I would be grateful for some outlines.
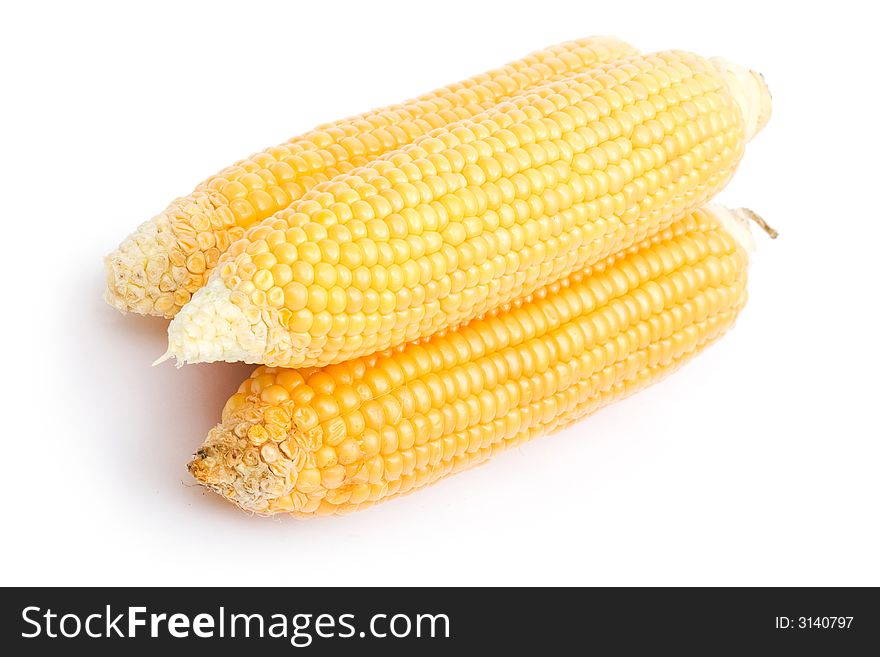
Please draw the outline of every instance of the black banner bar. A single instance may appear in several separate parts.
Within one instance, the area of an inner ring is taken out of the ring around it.
[[[876,589],[806,588],[782,589],[544,589],[347,589],[343,588],[209,589],[21,589],[2,590],[2,645],[14,648],[17,655],[34,648],[44,655],[72,648],[88,650],[90,655],[117,654],[128,645],[180,652],[204,648],[218,655],[252,649],[260,655],[297,653],[338,655],[358,651],[386,654],[448,655],[455,649],[486,649],[505,654],[587,653],[601,647],[623,655],[637,649],[671,650],[675,653],[717,654],[719,650],[799,651],[799,653],[852,654],[854,650],[880,646],[880,606]]]

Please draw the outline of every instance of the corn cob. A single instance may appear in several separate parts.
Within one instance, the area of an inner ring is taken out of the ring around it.
[[[667,52],[598,65],[591,72],[537,87],[473,119],[452,124],[315,189],[287,209],[251,229],[246,238],[232,246],[206,287],[176,316],[169,329],[169,352],[179,363],[233,360],[287,367],[323,366],[393,347],[460,324],[646,238],[703,203],[726,183],[742,156],[744,145],[767,121],[770,97],[760,77],[736,66],[682,52]]]
[[[350,512],[427,485],[447,475],[480,463],[502,450],[564,426],[667,375],[730,327],[745,301],[748,231],[737,212],[711,207],[690,214],[644,242],[458,329],[384,353],[321,368],[299,370],[259,367],[227,402],[220,421],[188,467],[197,480],[247,511],[263,514],[327,515]]]
[[[636,49],[614,38],[594,37],[568,42],[537,52],[505,66],[424,95],[410,101],[321,126],[311,132],[239,162],[200,184],[191,195],[174,200],[166,210],[142,225],[106,259],[108,288],[104,298],[118,309],[171,318],[207,280],[221,253],[244,234],[245,229],[292,203],[317,184],[368,162],[371,158],[405,144],[435,128],[478,113],[519,90],[584,69],[596,63],[636,53]]]

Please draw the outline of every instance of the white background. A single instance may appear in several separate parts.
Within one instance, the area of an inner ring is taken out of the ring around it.
[[[2,166],[2,336],[5,347],[2,422],[0,584],[338,585],[343,584],[684,584],[880,585],[878,378],[878,294],[880,130],[875,21],[867,3],[705,2],[444,2],[390,4],[371,2],[262,3],[24,3],[5,8],[0,27]],[[776,243],[759,234],[750,280],[750,302],[733,332],[676,376],[549,439],[540,440],[424,491],[345,518],[313,520],[250,517],[193,484],[184,465],[250,367],[245,365],[149,366],[165,349],[165,321],[121,315],[103,303],[103,257],[133,228],[222,166],[323,122],[416,95],[567,38],[612,33],[647,51],[673,47],[722,56],[764,72],[774,94],[774,119],[750,146],[740,171],[720,201],[757,210],[782,232]]]

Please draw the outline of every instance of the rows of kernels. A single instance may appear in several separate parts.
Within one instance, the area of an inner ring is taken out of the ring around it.
[[[711,225],[704,212],[698,211],[685,217],[637,247],[632,247],[566,279],[549,285],[528,296],[492,310],[479,320],[461,328],[457,334],[447,333],[449,343],[461,345],[461,338],[479,350],[463,352],[459,357],[483,355],[483,348],[489,350],[510,346],[510,342],[503,342],[511,328],[508,316],[517,316],[523,306],[560,294],[569,312],[573,306],[579,310],[583,307],[570,300],[572,285],[586,285],[602,301],[607,300],[607,286],[602,275],[618,258],[629,257],[628,263],[638,268],[640,276],[644,278],[672,271],[672,262],[646,250],[651,246],[661,254],[666,253],[672,240],[686,250],[688,262],[696,261],[705,253],[700,245],[684,238],[686,233],[706,230]],[[321,368],[304,368],[292,370],[263,367],[244,383],[240,392],[266,395],[265,387],[272,385],[275,392],[279,385],[286,389],[285,401],[307,378],[313,387],[308,393],[336,394],[347,400],[350,407],[359,406],[358,396],[351,393],[350,384],[364,375],[371,360],[368,384],[376,395],[385,394],[404,383],[431,371],[458,364],[445,342],[437,340],[405,346],[400,368],[384,354]],[[557,322],[562,321],[557,306],[544,304],[543,308],[557,315]],[[279,383],[273,385],[272,373],[281,371]],[[642,279],[634,277],[629,280],[633,284]],[[406,374],[406,379],[400,379],[401,371]],[[390,372],[386,379],[383,369]]]
[[[634,49],[614,39],[587,39],[550,48],[496,70],[422,96],[414,100],[320,126],[312,132],[242,161],[205,182],[202,187],[220,191],[239,225],[248,225],[284,207],[315,185],[366,163],[370,158],[398,147],[435,128],[469,117],[501,99],[528,86],[584,68],[598,62],[633,54]]]
[[[289,496],[280,498],[268,508],[273,512],[292,512],[299,516],[346,514],[433,483],[446,476],[480,464],[501,451],[562,428],[617,400],[630,395],[662,379],[722,334],[734,323],[739,307],[711,316],[675,334],[660,347],[653,350],[643,349],[627,357],[625,369],[633,372],[621,379],[616,372],[624,368],[616,364],[569,389],[565,394],[557,393],[551,398],[532,403],[521,414],[532,419],[532,424],[522,424],[519,419],[495,420],[488,424],[469,429],[470,435],[455,434],[454,440],[457,445],[466,442],[482,446],[456,453],[448,460],[424,467],[389,484],[373,484],[364,495],[362,485],[350,487],[351,495],[340,493],[324,496],[313,496],[300,510]]]
[[[743,301],[744,257],[727,234],[715,231],[711,219],[700,211],[671,226],[640,249],[631,249],[563,282],[556,283],[452,333],[369,360],[362,359],[309,371],[259,368],[227,405],[223,418],[271,418],[280,406],[282,418],[292,417],[296,430],[291,440],[302,448],[305,434],[318,437],[291,492],[272,503],[271,511],[343,512],[425,484],[492,454],[493,446],[513,444],[575,412],[601,391],[619,389],[622,381],[642,380],[645,368],[664,366],[694,343],[695,331],[703,336]]]
[[[485,459],[495,451],[518,444],[527,438],[551,430],[567,417],[577,417],[598,401],[604,393],[624,387],[643,377],[645,368],[667,367],[720,326],[727,326],[733,318],[733,311],[718,311],[713,306],[724,304],[731,308],[733,298],[741,295],[740,288],[724,288],[717,296],[704,304],[710,309],[705,318],[686,325],[673,333],[661,332],[664,327],[677,327],[674,315],[680,314],[684,323],[697,314],[693,308],[699,301],[690,304],[678,313],[673,310],[661,311],[654,323],[643,322],[627,330],[621,342],[634,344],[640,334],[649,333],[653,325],[658,332],[654,343],[638,350],[622,352],[614,361],[607,364],[591,351],[593,369],[585,370],[580,380],[565,387],[554,383],[566,376],[566,368],[558,365],[513,386],[501,388],[501,395],[521,396],[517,406],[484,420],[468,419],[468,410],[475,414],[479,411],[473,397],[446,402],[441,413],[445,423],[436,436],[432,434],[423,444],[389,453],[381,459],[374,457],[369,460],[371,475],[367,480],[325,491],[312,490],[310,500],[321,499],[321,506],[327,512],[332,506],[357,505],[364,501],[357,496],[358,491],[368,492],[367,501],[377,501],[428,483]],[[275,510],[296,502],[295,497],[269,507]]]
[[[571,365],[579,347],[595,350],[584,357],[589,360],[598,358],[596,351],[605,353],[615,345],[604,343],[624,317],[634,321],[647,320],[652,312],[659,312],[658,302],[683,303],[695,270],[688,268],[668,275],[657,272],[663,259],[672,264],[680,254],[660,249],[643,260],[657,279],[622,299],[618,297],[629,292],[627,280],[637,276],[629,266],[616,269],[612,278],[602,276],[550,293],[504,315],[447,336],[435,345],[430,342],[422,347],[444,368],[433,372],[436,378],[427,382],[422,402],[420,412],[427,412],[439,404],[451,401],[459,405],[457,420],[472,423],[507,406],[506,393],[499,389],[497,396],[485,388],[516,379],[521,395],[511,402],[522,401],[524,395],[538,394],[542,373],[562,361],[563,370]],[[360,405],[359,412],[375,420],[374,429],[382,431],[412,417],[419,409],[415,402],[421,381],[410,384],[402,373],[407,369],[416,370],[415,364],[408,362],[409,355],[405,349],[401,354],[379,360],[369,383],[374,396],[383,395],[379,401],[373,400]],[[703,278],[709,286],[729,284],[736,267],[735,256],[727,256]],[[496,363],[506,362],[507,370],[499,373]],[[497,355],[495,363],[486,353]],[[564,312],[566,304],[571,314]]]
[[[245,229],[281,210],[317,185],[365,164],[372,158],[406,144],[434,129],[478,114],[503,98],[535,84],[587,68],[593,64],[634,54],[636,49],[614,39],[594,38],[570,42],[546,49],[503,67],[430,93],[413,100],[321,126],[304,135],[240,161],[200,184],[192,195],[177,200],[163,213],[163,220],[168,221],[178,242],[168,255],[179,261],[174,266],[186,275],[176,275],[167,267],[166,289],[152,289],[156,313],[172,317],[205,282],[228,245],[243,237]]]
[[[663,53],[605,69],[606,73],[547,85],[471,121],[419,140],[402,151],[315,190],[234,245],[221,272],[239,304],[265,308],[292,333],[308,335],[307,351],[321,354],[312,361],[304,351],[276,354],[272,365],[329,364],[392,346],[460,323],[643,238],[714,194],[730,177],[744,146],[741,117],[712,64],[689,54]]]

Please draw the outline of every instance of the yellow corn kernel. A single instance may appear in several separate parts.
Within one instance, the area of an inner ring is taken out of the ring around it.
[[[485,460],[501,450],[562,427],[665,376],[728,330],[745,302],[748,232],[735,212],[708,207],[685,216],[639,244],[452,331],[377,356],[309,370],[257,369],[236,393],[189,467],[195,478],[249,512],[265,514],[288,512],[303,516],[347,513],[420,487]],[[281,408],[294,420],[281,450],[243,418],[267,418]],[[328,431],[309,433],[338,419],[340,431],[328,445]],[[283,396],[272,393],[279,386],[286,388],[288,399],[272,407],[262,397],[267,391],[273,403]]]

